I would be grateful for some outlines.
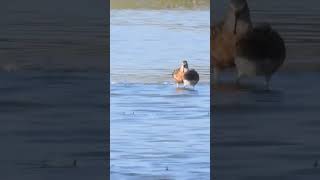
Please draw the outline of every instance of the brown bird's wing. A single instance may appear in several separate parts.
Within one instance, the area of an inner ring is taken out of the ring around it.
[[[220,30],[221,32],[224,24],[224,22],[222,21],[217,23],[212,26],[211,27],[211,35],[215,35],[215,34],[220,32]]]
[[[183,77],[184,73],[180,71],[180,68],[179,68],[177,69],[176,69],[173,71],[172,76],[176,82],[177,83],[183,83]]]
[[[211,46],[210,44],[211,57],[212,65],[220,69],[230,68],[235,66],[234,62],[235,50],[235,36],[233,32],[223,31],[222,26],[224,25],[221,23],[213,27],[211,31],[211,36],[210,40]]]

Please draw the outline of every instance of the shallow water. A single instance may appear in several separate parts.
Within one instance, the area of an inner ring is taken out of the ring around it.
[[[111,179],[205,179],[209,179],[210,156],[209,143],[210,138],[209,89],[209,11],[192,10],[111,10],[111,130]],[[185,57],[188,61],[190,67],[196,69],[200,75],[200,81],[194,90],[181,88],[177,89],[172,82],[171,75],[173,69],[178,67]]]
[[[108,38],[106,29],[108,20],[105,1],[72,0],[67,1],[61,0],[50,1],[36,0],[22,1],[2,0],[0,4],[0,84],[0,139],[1,143],[0,156],[0,179],[30,179],[34,180],[71,179],[105,179],[107,166],[106,161],[106,147],[108,127],[106,123],[107,117],[106,111],[107,103],[106,97],[107,89],[106,81]],[[70,167],[75,159],[78,167]]]
[[[183,59],[187,59],[189,64],[190,68],[195,68],[201,76],[200,79],[201,82],[209,82],[209,11],[175,10],[111,10],[111,39],[110,43],[111,57],[111,82],[160,83],[171,81],[171,72],[180,65]]]
[[[106,29],[109,21],[105,7],[107,1],[99,1],[92,3],[88,6],[88,0],[71,0],[67,2],[63,0],[56,0],[55,2],[39,0],[31,0],[27,2],[23,2],[7,0],[0,1],[0,36],[0,53],[1,59],[0,66],[0,70],[18,71],[23,70],[47,70],[54,71],[58,70],[69,71],[95,71],[106,72],[107,68],[108,46],[107,47],[108,35]],[[73,7],[77,4],[77,8]]]
[[[316,72],[302,73],[280,73],[275,76],[272,82],[272,91],[267,91],[263,88],[263,84],[260,80],[252,81],[246,80],[240,87],[232,83],[225,83],[216,87],[213,97],[213,109],[212,136],[215,141],[212,147],[212,152],[215,154],[213,162],[215,167],[214,174],[218,179],[310,179],[318,179],[320,170],[313,167],[314,162],[320,158],[320,147],[318,142],[320,125],[318,117],[320,116],[319,109],[320,108],[319,97],[320,86],[316,82],[320,74]]]
[[[111,90],[111,177],[115,179],[119,178],[132,179],[140,179],[144,177],[149,177],[155,179],[162,177],[169,177],[169,179],[192,179],[196,178],[209,179],[209,147],[210,131],[209,97],[209,85],[205,84],[198,85],[195,90],[180,88],[175,89],[175,85],[161,84],[113,84]]]

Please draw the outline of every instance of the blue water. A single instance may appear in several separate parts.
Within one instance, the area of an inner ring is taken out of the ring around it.
[[[200,73],[201,82],[209,82],[209,18],[209,11],[173,10],[111,10],[111,35],[110,39],[111,73],[111,82],[135,82],[144,83],[148,82],[155,83],[160,83],[170,81],[172,70],[178,67],[183,59],[187,59],[190,67],[194,68]]]
[[[170,177],[170,179],[192,179],[196,178],[209,179],[209,139],[210,135],[209,90],[209,85],[199,85],[196,90],[176,89],[174,85],[170,85],[152,84],[148,85],[140,84],[118,84],[111,87],[111,177],[139,178],[146,177]]]
[[[111,179],[209,179],[210,167],[210,120],[209,53],[209,11],[169,10],[111,10],[111,17],[111,116],[110,129],[111,137],[110,141],[111,149]],[[191,68],[195,68],[200,73],[200,83],[193,89],[176,88],[171,77],[172,70],[178,67],[182,59],[187,59]]]

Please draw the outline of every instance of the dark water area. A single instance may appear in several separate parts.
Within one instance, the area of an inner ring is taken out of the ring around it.
[[[235,74],[230,72],[224,73],[220,85],[214,86],[211,101],[212,112],[211,129],[212,174],[215,179],[229,180],[238,179],[254,180],[269,179],[307,180],[319,179],[320,173],[319,167],[314,167],[320,156],[319,135],[319,110],[320,106],[319,99],[320,86],[318,84],[320,64],[319,58],[320,46],[319,2],[314,0],[298,1],[281,0],[277,1],[248,0],[253,22],[256,24],[260,22],[268,22],[284,37],[287,48],[287,56],[285,64],[279,72],[274,75],[271,81],[271,91],[264,90],[262,79],[245,79],[241,86],[235,85]],[[227,1],[217,1],[215,8],[220,19],[223,13],[222,9]]]
[[[242,86],[237,86],[233,83],[226,83],[218,86],[214,89],[213,102],[212,137],[213,167],[213,173],[216,179],[301,179],[319,179],[320,169],[314,167],[314,163],[320,158],[320,147],[318,142],[320,125],[319,116],[320,103],[318,101],[320,86],[316,83],[320,74],[311,72],[309,73],[279,73],[272,82],[272,91],[265,91],[261,82],[244,82]]]
[[[60,0],[56,1],[42,0],[21,1],[13,0],[14,1],[5,0],[0,2],[0,55],[1,59],[0,66],[0,70],[10,71],[25,70],[30,70],[91,71],[106,71],[107,66],[108,48],[107,44],[108,38],[108,21],[109,23],[107,4],[105,1],[100,1],[94,2],[87,0],[81,0],[77,1],[73,0],[65,1]]]
[[[107,138],[106,105],[106,100],[102,98],[106,95],[105,85],[101,83],[104,79],[101,73],[69,73],[17,72],[2,72],[0,75],[0,81],[2,85],[0,89],[1,94],[0,103],[1,118],[0,139],[2,143],[0,161],[1,179],[27,179],[64,179],[65,177],[79,179],[104,179],[106,175],[107,164],[105,155]],[[77,160],[77,167],[72,166],[74,160]]]
[[[1,95],[0,100],[0,137],[2,144],[0,152],[0,179],[106,179],[108,166],[107,159],[108,126],[107,121],[107,96],[108,90],[107,86],[108,50],[107,42],[108,38],[107,27],[109,22],[108,13],[108,4],[104,1],[76,0],[63,1],[35,0],[26,1],[10,0],[2,0],[0,4],[0,91]]]

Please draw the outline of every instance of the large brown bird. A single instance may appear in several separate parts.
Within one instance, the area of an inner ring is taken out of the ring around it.
[[[229,68],[235,68],[235,61],[234,63],[236,48],[236,42],[245,34],[252,29],[252,24],[250,16],[249,8],[246,0],[230,0],[228,11],[223,21],[211,27],[211,59],[213,67],[214,82],[218,81],[218,76],[219,72]]]
[[[192,86],[194,89],[194,86],[198,83],[199,79],[199,75],[196,70],[192,69],[189,69],[187,61],[184,60],[179,68],[175,69],[172,74],[172,76],[175,81],[177,85],[178,88],[180,86],[178,85],[184,83],[184,87],[188,86]]]

